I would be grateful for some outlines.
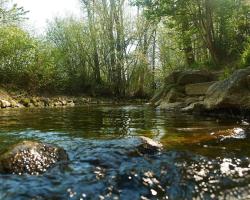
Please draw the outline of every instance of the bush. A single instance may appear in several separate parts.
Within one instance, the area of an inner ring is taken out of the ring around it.
[[[18,27],[12,26],[7,27],[0,27],[0,84],[12,84],[31,92],[37,92],[43,90],[49,90],[54,89],[55,81],[55,68],[53,55],[53,48],[42,41],[33,38],[25,31]]]
[[[248,43],[249,44],[247,44],[245,49],[241,57],[241,62],[242,66],[246,66],[244,67],[249,66],[250,66],[250,39]]]

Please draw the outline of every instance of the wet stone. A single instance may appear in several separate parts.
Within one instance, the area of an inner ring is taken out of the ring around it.
[[[147,137],[141,136],[138,137],[135,137],[134,140],[135,145],[135,149],[134,149],[128,153],[131,155],[137,155],[154,154],[159,152],[163,149],[163,145],[162,144]]]
[[[43,173],[56,164],[56,163],[66,161],[68,160],[68,156],[66,152],[63,148],[44,143],[42,143],[31,141],[24,141],[17,144],[10,148],[10,150],[0,156],[0,173],[15,174],[21,175],[24,174],[38,175]]]

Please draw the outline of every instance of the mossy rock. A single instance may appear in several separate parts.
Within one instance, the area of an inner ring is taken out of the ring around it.
[[[23,98],[18,102],[21,104],[25,106],[26,107],[30,107],[31,101],[29,98]]]
[[[38,107],[39,105],[39,99],[35,98],[31,98],[30,100],[30,104],[31,102],[34,106]]]

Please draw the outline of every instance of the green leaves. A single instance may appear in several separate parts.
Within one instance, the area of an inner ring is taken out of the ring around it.
[[[13,26],[5,26],[0,28],[0,77],[1,83],[8,84],[14,84],[25,89],[29,91],[37,91],[42,89],[50,85],[52,81],[54,81],[53,77],[54,69],[54,61],[51,55],[51,50],[54,49],[50,46],[46,46],[44,42],[37,40],[33,38],[26,32],[20,28]]]
[[[249,36],[248,42],[244,51],[243,52],[242,56],[241,57],[241,62],[242,66],[246,67],[250,66],[250,38]]]
[[[0,8],[0,26],[7,25],[16,25],[20,22],[26,19],[25,15],[29,12],[27,11],[25,11],[23,7],[18,7],[18,5],[16,4],[9,6],[9,1],[1,1]]]
[[[163,21],[166,29],[176,29],[179,38],[176,42],[181,41],[180,50],[183,49],[192,48],[195,54],[196,59],[205,62],[211,60],[217,64],[223,64],[233,62],[239,58],[246,40],[250,33],[249,15],[250,11],[250,5],[242,0],[135,0],[135,5],[144,7],[145,16],[150,20],[156,20]],[[209,51],[209,58],[206,54],[206,51]],[[167,18],[167,24],[165,18]]]

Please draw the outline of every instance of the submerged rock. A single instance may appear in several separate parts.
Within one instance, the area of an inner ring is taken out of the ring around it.
[[[226,139],[234,138],[235,139],[245,139],[246,137],[246,135],[245,130],[244,130],[241,128],[232,128],[234,129],[230,129],[214,132],[213,132],[209,135],[216,136],[214,137],[218,138],[222,141]]]
[[[68,156],[66,152],[63,148],[48,144],[31,141],[24,141],[15,145],[8,151],[1,156],[0,157],[0,173],[7,173],[20,174],[18,175],[25,174],[29,174],[36,175],[44,173],[48,169],[58,162],[63,161],[68,161]]]
[[[206,128],[202,127],[191,127],[189,128],[177,128],[176,131],[181,133],[179,134],[181,135],[185,134],[185,137],[179,136],[169,136],[165,137],[163,141],[165,146],[167,147],[171,147],[172,148],[184,145],[203,144],[207,142],[223,142],[224,140],[231,139],[233,140],[238,139],[245,139],[247,136],[246,130],[243,129],[239,127],[221,130],[214,130],[213,132],[209,133]]]

